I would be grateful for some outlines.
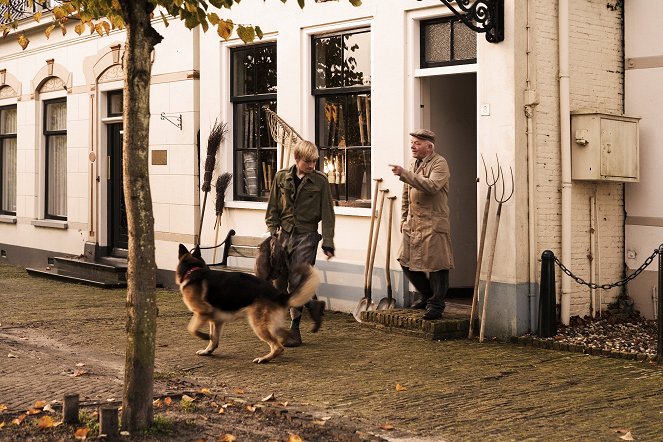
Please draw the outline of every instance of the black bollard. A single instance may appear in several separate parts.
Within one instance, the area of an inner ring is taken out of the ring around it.
[[[557,332],[556,303],[555,270],[554,265],[555,265],[553,252],[549,250],[545,250],[542,254],[541,274],[540,281],[539,312],[539,323],[538,336],[546,338],[554,336]]]

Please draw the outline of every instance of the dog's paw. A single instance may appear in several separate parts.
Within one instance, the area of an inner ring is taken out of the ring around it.
[[[208,356],[212,355],[213,351],[214,350],[210,350],[205,349],[201,350],[199,350],[195,353],[198,355],[203,356]]]
[[[253,360],[254,363],[261,364],[269,363],[270,359],[262,357],[258,357]]]

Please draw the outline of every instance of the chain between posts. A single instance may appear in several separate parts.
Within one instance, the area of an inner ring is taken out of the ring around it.
[[[616,287],[622,286],[639,275],[643,271],[650,265],[658,254],[663,254],[663,245],[654,251],[645,261],[641,266],[630,275],[622,280],[609,284],[599,284],[588,282],[581,278],[575,275],[555,256],[554,257],[555,262],[563,272],[576,281],[578,284],[585,285],[592,289],[600,289],[607,290]]]

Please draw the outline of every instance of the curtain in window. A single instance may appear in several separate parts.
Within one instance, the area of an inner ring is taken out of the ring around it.
[[[1,174],[2,178],[2,204],[1,211],[16,213],[16,167],[17,161],[16,142],[16,138],[8,138],[3,141],[2,152],[2,170]]]
[[[47,211],[49,216],[66,217],[66,200],[67,194],[66,190],[67,164],[67,139],[66,135],[54,135],[48,137],[48,180],[47,187],[48,191],[47,200]]]

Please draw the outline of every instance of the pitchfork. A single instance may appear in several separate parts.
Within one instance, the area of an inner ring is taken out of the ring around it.
[[[502,205],[512,197],[515,190],[513,172],[510,166],[511,178],[511,183],[512,187],[509,196],[505,198],[506,193],[504,176],[501,170],[501,166],[498,166],[498,176],[502,174],[502,191],[500,196],[498,198],[497,186],[494,196],[495,200],[498,204],[496,215],[496,220],[492,242],[492,246],[489,257],[489,263],[486,283],[484,289],[484,294],[483,301],[481,322],[479,338],[479,342],[483,342],[484,338],[484,334],[487,308],[488,296],[492,274],[497,240],[497,236],[499,228]]]
[[[492,187],[496,184],[500,177],[501,169],[499,165],[499,159],[496,154],[498,171],[497,178],[491,165],[492,182],[489,181],[488,171],[486,165],[483,155],[481,155],[485,176],[485,181],[488,188],[487,191],[480,237],[480,243],[477,260],[473,297],[472,301],[469,331],[468,338],[472,339],[474,335],[474,322],[478,312],[476,308],[478,299],[480,277],[482,264],[488,217],[490,209]]]

